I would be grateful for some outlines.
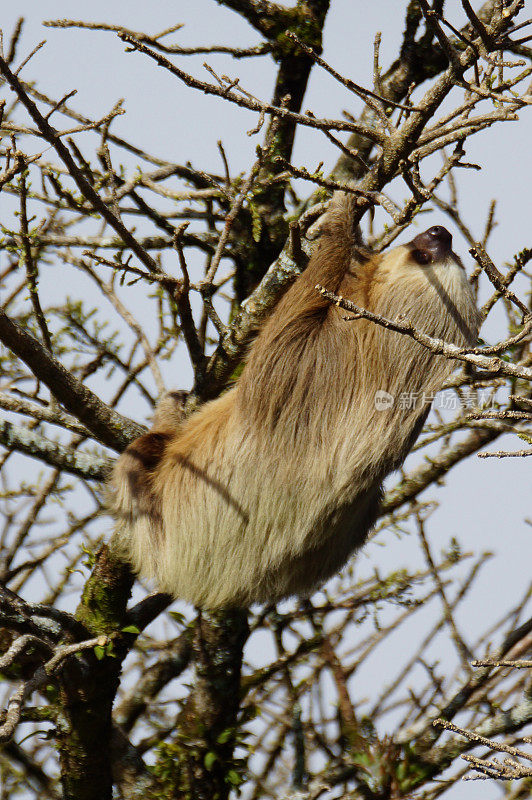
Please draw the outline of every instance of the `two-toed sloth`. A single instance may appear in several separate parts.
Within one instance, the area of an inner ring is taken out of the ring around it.
[[[392,320],[403,314],[414,326],[428,334],[464,346],[475,342],[480,319],[462,264],[451,248],[451,236],[444,227],[432,227],[408,243],[374,256],[357,246],[353,232],[351,196],[336,195],[323,225],[319,246],[304,272],[281,299],[253,344],[237,385],[184,420],[173,410],[157,414],[152,430],[132,443],[118,460],[112,480],[117,543],[139,574],[156,580],[159,589],[208,609],[276,601],[291,595],[306,595],[343,566],[351,553],[363,543],[378,514],[384,477],[401,465],[419,434],[430,407],[430,399],[453,369],[453,362],[435,355],[410,338],[363,319],[345,321],[345,313],[324,299],[315,288],[317,283],[365,308]]]

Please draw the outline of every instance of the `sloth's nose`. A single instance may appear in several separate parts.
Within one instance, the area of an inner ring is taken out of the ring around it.
[[[442,226],[433,226],[413,239],[411,243],[411,248],[414,256],[419,263],[428,263],[442,259],[450,254],[452,246],[452,237],[448,230]]]

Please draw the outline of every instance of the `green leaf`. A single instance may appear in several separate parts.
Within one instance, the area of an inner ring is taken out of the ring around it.
[[[206,769],[210,770],[218,759],[218,757],[216,753],[212,751],[208,751],[210,752],[207,752],[204,758],[204,762]]]
[[[224,744],[228,742],[231,738],[233,734],[233,729],[229,728],[221,732],[219,736],[217,738],[217,743],[222,744]]]
[[[141,632],[137,626],[133,625],[129,625],[121,629],[122,632],[127,633],[136,634],[140,634]]]
[[[96,645],[94,648],[94,652],[96,657],[98,660],[102,660],[105,656],[105,647],[104,647],[100,645]]]
[[[242,782],[242,778],[239,773],[234,770],[229,770],[226,775],[226,779],[231,785],[235,786],[239,786]]]
[[[114,650],[113,642],[111,640],[105,647],[105,655],[109,657],[116,658],[116,654]]]

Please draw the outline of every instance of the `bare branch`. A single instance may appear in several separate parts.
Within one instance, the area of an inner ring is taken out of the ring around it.
[[[10,450],[15,450],[36,458],[54,467],[89,480],[104,480],[110,472],[112,459],[93,456],[83,453],[79,453],[59,443],[48,439],[30,430],[6,421],[0,420],[0,444]]]
[[[346,321],[355,321],[361,318],[365,318],[387,329],[409,336],[435,354],[443,355],[448,358],[459,360],[473,365],[477,368],[528,380],[532,380],[532,368],[527,366],[515,365],[494,356],[484,355],[484,348],[470,348],[462,347],[431,337],[415,328],[406,318],[399,318],[394,322],[379,315],[357,306],[353,303],[328,291],[323,287],[317,284],[316,288],[324,297],[337,306],[351,312],[354,316],[346,318]],[[524,335],[527,336],[532,329],[532,315],[529,315],[525,321],[526,330]]]
[[[93,206],[120,236],[126,245],[132,249],[142,263],[151,271],[157,271],[157,267],[154,261],[138,243],[135,238],[102,200],[85,178],[72,157],[69,151],[59,137],[58,133],[40,112],[35,104],[30,98],[17,77],[13,74],[5,60],[0,57],[0,70],[11,88],[16,94],[25,107],[44,138],[52,145],[67,168],[82,194],[90,201]]]
[[[101,442],[119,451],[125,447],[134,438],[142,433],[144,429],[106,406],[95,394],[77,380],[33,337],[8,318],[4,311],[0,308],[0,340],[22,360],[43,383],[49,387],[51,392],[64,407],[80,420]]]
[[[122,35],[119,37],[134,49],[147,55],[180,79],[187,85],[208,94],[215,95],[244,108],[261,113],[266,113],[306,126],[318,129],[355,131],[360,135],[368,138],[374,142],[378,143],[383,139],[374,128],[353,122],[348,122],[341,120],[326,120],[299,114],[282,107],[254,99],[247,92],[245,95],[239,94],[234,90],[239,82],[227,83],[226,88],[207,83],[196,78],[183,71],[162,56],[128,35]]]
[[[167,45],[161,42],[161,38],[180,29],[182,25],[178,24],[165,31],[151,36],[139,31],[132,30],[119,25],[64,19],[48,20],[43,22],[44,26],[55,28],[75,28],[93,30],[111,31],[125,35],[129,35],[140,41],[150,45],[162,52],[180,55],[189,55],[213,53],[226,53],[237,59],[265,55],[271,52],[273,46],[267,42],[247,48],[239,48],[221,45],[189,47],[184,47],[177,45]]]

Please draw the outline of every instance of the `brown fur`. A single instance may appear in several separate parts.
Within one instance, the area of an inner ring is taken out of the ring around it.
[[[118,461],[113,480],[117,523],[116,540],[139,573],[156,579],[161,589],[208,609],[277,600],[293,594],[306,594],[339,569],[353,551],[363,543],[378,513],[383,478],[402,463],[420,430],[430,407],[430,397],[452,370],[452,362],[431,353],[412,340],[364,320],[345,322],[345,314],[320,296],[314,287],[318,283],[389,319],[403,314],[423,331],[461,345],[475,341],[479,319],[463,269],[454,254],[441,263],[419,266],[407,244],[377,257],[365,252],[352,233],[351,198],[337,196],[326,220],[319,247],[306,270],[279,303],[256,340],[237,386],[184,421],[164,413],[153,431],[133,443]],[[379,389],[394,395],[395,403],[385,411],[375,408],[375,394]],[[401,408],[399,400],[402,393],[420,393],[414,408]]]

